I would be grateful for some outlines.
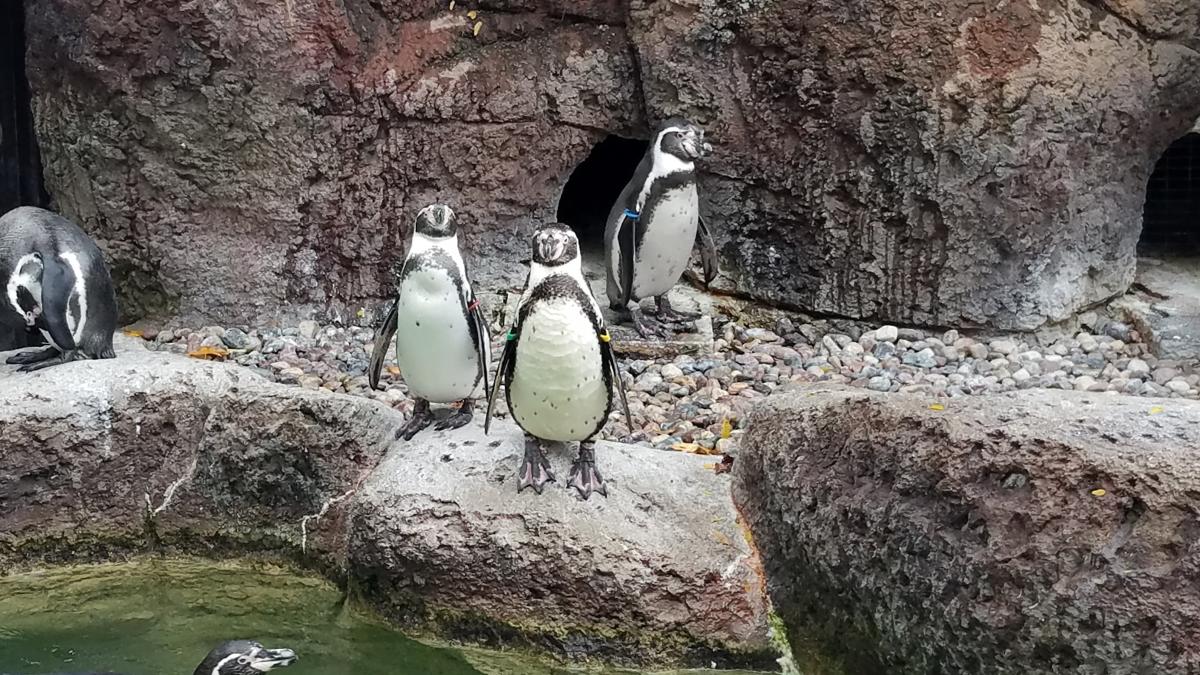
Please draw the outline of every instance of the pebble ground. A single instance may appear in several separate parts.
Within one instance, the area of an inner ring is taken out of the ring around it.
[[[648,360],[621,359],[635,433],[630,435],[622,416],[615,412],[602,433],[608,439],[714,454],[728,452],[742,419],[756,400],[789,383],[835,382],[882,392],[906,392],[948,398],[1035,388],[1063,389],[1120,395],[1200,398],[1200,371],[1196,364],[1156,359],[1129,325],[1109,321],[1100,334],[1081,333],[1039,346],[1012,337],[980,341],[951,330],[940,334],[891,326],[871,327],[777,318],[773,329],[745,327],[721,315],[714,319],[715,353]],[[374,334],[371,328],[325,325],[307,321],[283,330],[211,326],[198,329],[142,330],[150,348],[180,354],[208,350],[281,383],[370,397],[406,413],[413,408],[401,378],[390,359],[381,380],[382,392],[369,389],[366,372]],[[500,352],[498,340],[491,351],[496,358]],[[477,413],[482,414],[484,401],[477,401]]]

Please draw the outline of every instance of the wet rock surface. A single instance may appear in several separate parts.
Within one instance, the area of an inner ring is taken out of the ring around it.
[[[840,656],[832,661],[808,661],[809,673],[1190,673],[1199,668],[1200,572],[1196,534],[1200,529],[1200,404],[1190,401],[1142,399],[1073,392],[1037,391],[938,402],[919,396],[888,396],[831,386],[773,396],[754,414],[735,465],[734,493],[764,558],[773,605],[787,623],[803,670],[805,646],[816,645]]]
[[[575,449],[555,448],[549,454],[555,480],[539,496],[530,488],[517,495],[517,471],[523,453],[523,435],[512,422],[501,422],[485,437],[480,426],[420,435],[411,442],[396,444],[357,495],[351,524],[350,545],[351,572],[367,602],[399,621],[479,614],[512,627],[515,640],[555,652],[627,663],[683,663],[699,667],[771,667],[775,660],[766,641],[766,605],[756,561],[728,498],[729,475],[715,475],[711,459],[605,442],[596,446],[597,465],[607,485],[608,497],[595,495],[583,502],[567,484]],[[480,638],[492,639],[493,628],[485,623],[474,628]]]
[[[263,554],[294,558],[350,583],[392,620],[453,638],[536,648],[578,659],[591,657],[626,663],[764,665],[774,661],[766,642],[766,612],[761,580],[728,496],[729,476],[715,473],[712,459],[615,444],[601,444],[598,455],[611,495],[582,502],[563,486],[569,471],[561,457],[554,459],[559,482],[541,496],[515,493],[518,433],[504,420],[485,441],[479,424],[452,434],[427,433],[409,445],[392,440],[405,417],[373,400],[266,381],[247,369],[146,350],[143,341],[118,335],[116,360],[74,362],[28,375],[0,365],[0,571],[67,561],[97,561],[153,552],[227,556]],[[259,339],[226,330],[218,338]]]

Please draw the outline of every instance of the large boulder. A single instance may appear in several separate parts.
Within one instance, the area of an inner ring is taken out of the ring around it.
[[[813,673],[1116,674],[1198,672],[1200,663],[1200,403],[1049,391],[947,400],[821,388],[773,396],[753,415],[735,466],[735,495],[764,559],[773,603],[788,627],[802,670]],[[813,644],[834,656],[826,661],[805,653]]]
[[[245,369],[148,351],[136,341],[118,336],[116,359],[77,362],[27,374],[0,365],[0,568],[37,561],[101,559],[151,550],[222,554],[255,551],[290,554],[304,547],[321,566],[337,566],[344,555],[344,538],[336,525],[346,505],[338,503],[361,482],[381,457],[402,419],[384,406],[369,401],[270,383]]]
[[[1146,182],[1158,154],[1200,117],[1200,8],[1189,0],[1032,2],[777,0],[731,3],[679,0],[499,1],[479,3],[479,33],[466,13],[475,3],[391,1],[182,3],[171,0],[29,0],[29,68],[48,184],[58,206],[97,236],[113,261],[124,308],[130,316],[167,309],[233,323],[309,315],[350,317],[387,295],[392,265],[416,208],[443,199],[460,211],[476,276],[489,289],[520,283],[530,222],[550,218],[569,173],[607,133],[648,136],[655,121],[680,113],[707,125],[718,152],[703,168],[704,206],[725,252],[728,286],[758,298],[848,316],[927,324],[984,324],[1031,329],[1124,290],[1131,280]]]
[[[729,496],[730,476],[714,474],[704,457],[605,443],[598,450],[611,495],[583,502],[563,486],[568,470],[562,457],[554,459],[560,482],[542,495],[516,494],[518,430],[502,420],[487,438],[477,424],[447,434],[428,431],[409,444],[393,440],[405,417],[371,400],[272,383],[242,368],[146,350],[139,342],[119,335],[116,359],[76,362],[29,374],[0,364],[0,575],[19,568],[64,562],[94,562],[153,552],[218,556],[262,555],[297,561],[348,583],[361,599],[400,625],[463,640],[530,647],[566,656],[632,663],[764,666],[775,658],[767,638],[766,603],[758,560],[743,534]]]
[[[524,644],[574,657],[600,657],[607,661],[641,665],[680,663],[702,667],[762,667],[774,665],[775,656],[767,642],[767,609],[756,557],[746,540],[728,495],[730,477],[715,474],[710,458],[605,442],[597,444],[598,467],[606,480],[609,496],[580,500],[566,484],[571,458],[562,452],[550,453],[556,480],[540,496],[529,490],[517,495],[517,474],[524,438],[514,423],[501,423],[487,437],[475,426],[447,433],[426,434],[394,448],[361,489],[352,518],[350,541],[351,575],[370,604],[395,620],[443,623],[460,635],[497,642]]]

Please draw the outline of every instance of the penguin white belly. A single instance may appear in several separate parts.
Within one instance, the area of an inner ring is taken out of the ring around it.
[[[650,219],[642,224],[645,232],[637,252],[633,278],[633,296],[640,299],[662,295],[671,289],[682,275],[690,258],[698,227],[698,201],[697,192],[693,184],[665,192],[649,214]]]
[[[605,383],[598,336],[589,318],[576,303],[563,299],[551,299],[538,302],[527,316],[521,328],[511,380],[508,385],[508,396],[511,412],[521,427],[532,436],[551,441],[579,441],[588,439],[603,422],[608,411],[610,393]]]
[[[449,272],[439,266],[428,266],[410,272],[404,279],[399,292],[397,312],[396,345],[397,364],[411,395],[438,403],[449,403],[472,397],[480,381],[478,357],[463,310],[458,290]]]

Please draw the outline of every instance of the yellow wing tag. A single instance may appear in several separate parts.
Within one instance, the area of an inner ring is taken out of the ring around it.
[[[599,335],[600,340],[606,343],[611,342],[611,337],[607,330]]]

